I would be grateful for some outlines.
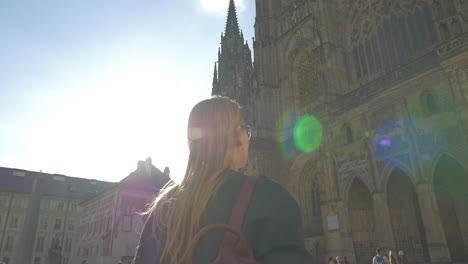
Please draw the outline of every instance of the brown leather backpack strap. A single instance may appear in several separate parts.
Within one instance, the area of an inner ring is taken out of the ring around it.
[[[242,229],[242,225],[249,205],[254,190],[259,177],[248,176],[240,190],[237,199],[236,203],[232,211],[229,223],[229,225],[240,231]]]
[[[229,226],[238,232],[238,235],[235,235],[231,232],[225,232],[223,240],[216,260],[215,263],[224,263],[224,258],[232,256],[235,245],[239,245],[237,242],[241,242],[240,243],[240,246],[246,249],[244,253],[246,253],[253,258],[253,253],[248,241],[243,237],[242,230],[242,225],[254,190],[259,177],[248,176],[244,182],[238,194],[236,203],[234,204],[228,226]]]

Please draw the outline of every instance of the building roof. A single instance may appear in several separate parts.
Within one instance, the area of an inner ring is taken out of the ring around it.
[[[58,174],[52,174],[40,172],[30,171],[20,169],[0,167],[0,192],[32,193],[34,180],[37,180],[38,184],[37,186],[42,192],[43,195],[75,198],[80,199],[88,199],[105,190],[117,184],[115,183],[67,176]]]
[[[120,180],[119,185],[125,188],[137,189],[142,191],[155,192],[160,190],[170,179],[168,175],[162,172],[152,164],[151,158],[147,158],[146,161],[139,161],[138,164],[137,169],[121,181]]]

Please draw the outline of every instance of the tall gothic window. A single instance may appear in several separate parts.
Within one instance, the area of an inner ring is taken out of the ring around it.
[[[434,95],[430,93],[427,93],[423,95],[423,101],[425,110],[425,114],[428,116],[435,114],[439,112],[439,107],[438,107],[436,99]]]
[[[315,69],[313,61],[313,57],[311,53],[305,50],[304,50],[298,55],[297,68],[297,74],[298,92],[300,102],[303,104],[311,102],[316,93],[314,85],[317,78]]]
[[[317,183],[315,182],[312,186],[312,215],[315,217],[321,216],[320,200],[319,193],[319,187]]]
[[[368,0],[357,6],[351,16],[351,26],[350,30],[351,34],[351,55],[354,65],[357,79],[361,82],[372,80],[384,73],[406,64],[417,57],[423,55],[433,45],[438,41],[431,9],[426,2],[414,0],[405,1],[405,5],[400,1],[392,1]]]

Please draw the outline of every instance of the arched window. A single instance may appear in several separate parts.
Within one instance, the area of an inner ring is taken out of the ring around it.
[[[317,216],[321,216],[320,200],[319,191],[319,187],[317,183],[318,182],[314,182],[312,186],[312,216],[317,217]]]
[[[350,28],[349,28],[351,44],[350,51],[355,68],[356,76],[360,83],[370,81],[376,78],[382,74],[393,70],[401,66],[406,64],[430,51],[430,47],[437,42],[437,36],[433,21],[431,8],[425,1],[407,0],[403,6],[400,1],[365,0],[367,1],[357,1],[350,15]],[[437,1],[433,2],[434,7],[441,5]]]
[[[313,58],[312,54],[306,50],[302,50],[298,55],[296,64],[297,76],[298,94],[301,104],[306,104],[312,102],[316,94],[316,89],[315,85],[317,78],[316,68],[314,67]]]

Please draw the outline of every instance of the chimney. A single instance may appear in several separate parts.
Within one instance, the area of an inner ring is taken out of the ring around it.
[[[170,175],[170,171],[169,167],[165,167],[164,172],[164,174],[168,176],[169,178]]]
[[[147,176],[151,176],[152,172],[151,174],[152,170],[152,161],[151,157],[148,157],[145,161],[145,169]]]

